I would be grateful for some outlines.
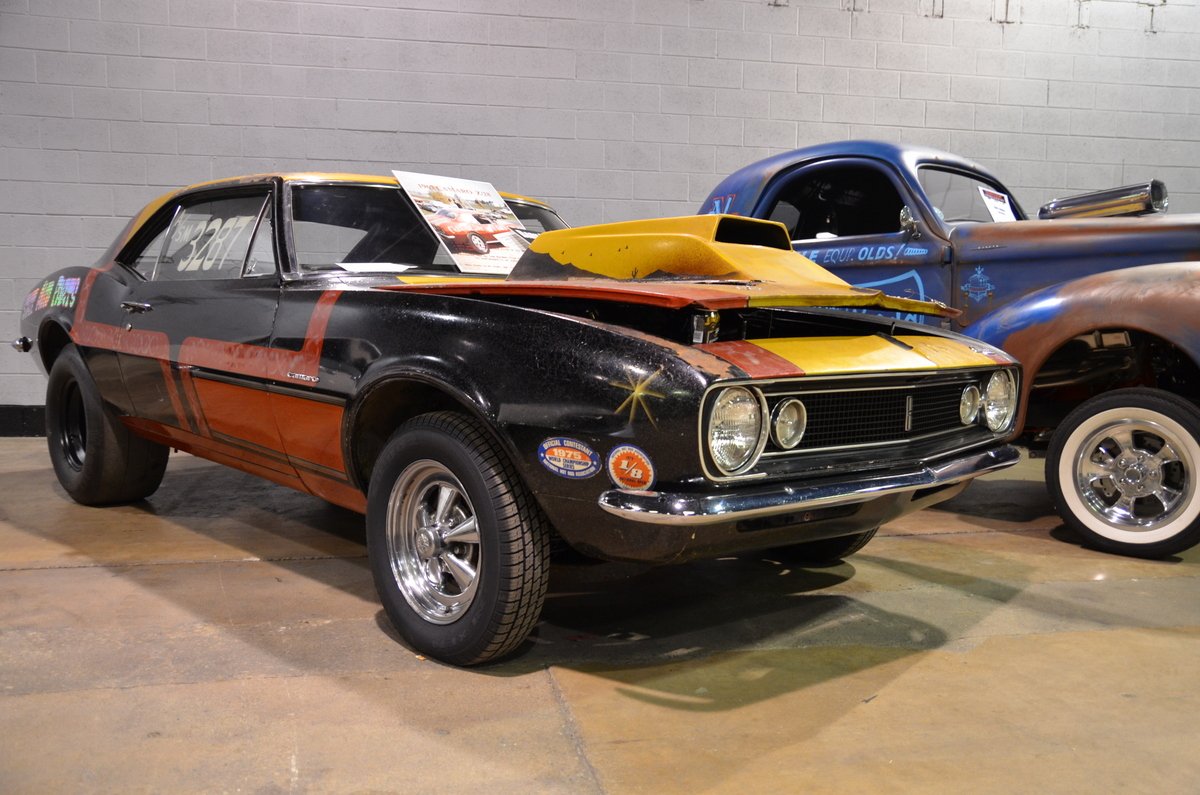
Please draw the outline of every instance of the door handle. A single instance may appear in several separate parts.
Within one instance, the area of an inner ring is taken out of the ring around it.
[[[133,301],[121,301],[121,308],[128,313],[133,314],[142,314],[153,310],[152,304]]]

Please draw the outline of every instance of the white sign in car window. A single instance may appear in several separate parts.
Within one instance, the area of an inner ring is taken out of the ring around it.
[[[398,182],[420,211],[424,219],[447,247],[460,271],[467,273],[495,274],[508,275],[527,246],[526,241],[512,230],[525,228],[491,183],[442,176],[400,171],[392,171]]]
[[[989,189],[983,186],[978,186],[978,190],[991,217],[994,222],[1010,222],[1016,220],[1007,195],[1001,192]]]

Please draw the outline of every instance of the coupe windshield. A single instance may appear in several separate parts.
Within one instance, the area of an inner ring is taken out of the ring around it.
[[[948,224],[971,222],[986,223],[1019,220],[1024,217],[1015,200],[1002,188],[966,173],[933,167],[923,166],[918,169],[918,178],[929,200],[942,221]]]

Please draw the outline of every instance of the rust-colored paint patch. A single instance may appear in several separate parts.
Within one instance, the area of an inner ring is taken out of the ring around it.
[[[344,476],[345,471],[341,440],[341,431],[344,407],[291,396],[272,393],[270,397],[272,412],[278,423],[283,442],[283,448],[289,457],[320,466]]]
[[[696,345],[697,348],[720,358],[738,367],[752,378],[769,378],[799,376],[806,374],[796,364],[751,342],[738,340]]]
[[[263,390],[200,378],[193,381],[205,417],[212,434],[234,438],[282,454],[282,443],[272,416],[268,393]]]

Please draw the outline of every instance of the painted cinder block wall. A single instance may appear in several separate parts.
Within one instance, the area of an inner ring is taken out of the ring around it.
[[[1028,208],[1059,195],[1158,177],[1167,180],[1173,212],[1200,211],[1200,13],[1195,0],[266,0],[0,0],[0,340],[15,337],[22,298],[44,275],[67,264],[92,263],[144,201],[173,187],[217,177],[278,168],[385,172],[395,167],[488,179],[504,189],[545,197],[577,224],[692,212],[723,174],[770,153],[841,137],[872,137],[930,144],[973,157],[1001,174]],[[0,349],[0,406],[42,403],[45,383],[30,358]]]

